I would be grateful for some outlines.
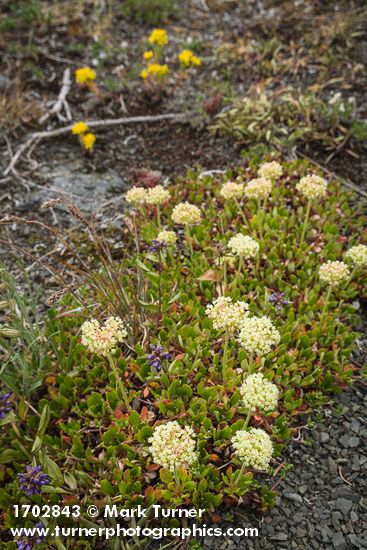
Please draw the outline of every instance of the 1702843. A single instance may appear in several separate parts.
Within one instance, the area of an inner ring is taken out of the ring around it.
[[[13,508],[15,517],[23,517],[32,516],[35,518],[43,517],[44,518],[54,518],[62,516],[71,517],[80,517],[80,506],[78,505],[69,506],[49,505],[43,505],[41,506],[33,504],[25,504],[23,505],[14,505]]]

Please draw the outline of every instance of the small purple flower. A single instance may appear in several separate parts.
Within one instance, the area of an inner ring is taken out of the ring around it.
[[[274,291],[269,297],[269,302],[275,304],[278,310],[281,311],[282,307],[282,306],[289,305],[291,302],[286,299],[285,298],[285,294],[284,292]]]
[[[158,239],[154,239],[152,242],[152,244],[148,249],[149,251],[154,253],[158,253],[164,250],[168,247],[168,244],[167,243],[163,241],[159,241]]]
[[[26,472],[24,473],[17,474],[20,490],[29,496],[40,494],[42,493],[42,486],[48,484],[50,481],[50,477],[46,474],[42,472],[42,466],[37,466],[33,467],[27,464],[26,468]]]
[[[34,529],[33,535],[28,536],[23,538],[16,541],[17,546],[17,550],[31,550],[35,544],[40,544],[45,537],[45,535],[40,531],[39,533],[36,529],[41,530],[45,528],[42,522],[37,522],[33,527],[28,529]]]
[[[11,393],[8,393],[0,395],[0,419],[3,419],[12,409],[11,403],[9,400],[10,395],[11,397]]]
[[[149,366],[153,367],[154,368],[159,372],[161,370],[162,366],[162,361],[171,359],[171,355],[169,352],[165,352],[163,346],[151,344],[150,347],[151,352],[148,356],[148,360]]]

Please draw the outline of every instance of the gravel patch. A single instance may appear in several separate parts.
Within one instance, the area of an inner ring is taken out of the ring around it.
[[[257,527],[259,531],[258,538],[244,539],[206,539],[203,544],[203,548],[222,549],[238,548],[236,549],[287,550],[293,549],[302,550],[349,550],[367,548],[367,453],[366,449],[367,429],[367,395],[363,384],[357,383],[336,397],[334,406],[324,409],[325,420],[310,431],[303,432],[299,441],[295,441],[284,452],[284,458],[293,464],[293,468],[279,485],[275,508],[261,518],[252,514],[246,514],[239,510],[243,519],[234,521],[231,525],[238,527]]]

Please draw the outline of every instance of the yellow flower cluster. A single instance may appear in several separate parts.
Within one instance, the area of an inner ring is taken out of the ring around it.
[[[255,412],[257,409],[266,413],[273,411],[277,408],[279,397],[279,391],[276,385],[266,379],[262,373],[256,373],[248,376],[245,380],[240,388],[240,392],[245,409],[249,412]]]
[[[154,52],[152,50],[148,50],[144,52],[143,55],[144,60],[148,61],[152,59],[154,55]]]
[[[129,204],[136,205],[141,205],[145,203],[147,195],[147,192],[145,188],[141,187],[133,187],[127,192],[125,196],[126,200]]]
[[[101,326],[98,320],[94,319],[84,322],[81,328],[82,332],[82,344],[88,348],[90,352],[104,356],[114,352],[117,345],[128,335],[124,325],[123,321],[117,317],[109,317],[105,322],[103,326]]]
[[[84,148],[89,151],[92,151],[96,138],[95,134],[91,132],[87,133],[88,129],[88,124],[82,121],[79,121],[72,126],[71,130],[72,134],[80,136],[80,140]]]
[[[243,301],[233,303],[231,297],[227,297],[221,296],[214,300],[212,304],[209,304],[206,308],[206,313],[211,320],[212,320],[213,326],[216,330],[225,330],[234,333],[239,327],[241,322],[248,313],[249,305]]]
[[[80,84],[86,84],[96,79],[96,72],[92,69],[88,67],[83,67],[75,70],[75,78],[77,83]]]
[[[360,244],[352,247],[346,252],[345,257],[348,260],[352,262],[355,266],[360,267],[366,267],[367,265],[367,246],[362,244]]]
[[[147,68],[142,70],[140,74],[140,76],[144,79],[148,78],[150,75],[158,78],[162,78],[168,74],[169,73],[169,69],[167,64],[152,63],[147,66]]]
[[[282,168],[281,164],[275,161],[271,161],[263,164],[258,171],[258,175],[267,179],[269,179],[273,181],[277,179],[281,176],[283,171]]]
[[[280,343],[280,334],[269,318],[270,317],[264,316],[262,317],[245,317],[242,321],[240,327],[238,338],[239,344],[249,353],[255,353],[255,355],[260,357],[266,355],[271,351],[272,347]]]
[[[78,121],[80,122],[77,122],[73,125],[71,130],[72,134],[76,135],[80,135],[86,133],[88,129],[88,125],[84,122],[82,121]]]
[[[235,182],[229,181],[225,183],[224,183],[220,191],[220,194],[223,198],[228,199],[237,199],[241,197],[243,193],[243,184],[239,184]]]
[[[146,200],[147,204],[154,205],[160,205],[167,201],[170,197],[170,192],[161,185],[156,185],[156,186],[150,189],[147,193]]]
[[[252,198],[258,200],[264,199],[268,198],[272,190],[272,181],[264,177],[260,177],[251,180],[247,184],[244,189],[244,193],[248,198]]]
[[[172,246],[176,243],[177,237],[176,232],[167,230],[163,230],[158,233],[157,240],[161,242],[163,242],[170,246]]]
[[[92,151],[96,140],[96,138],[95,134],[90,132],[90,133],[83,134],[81,137],[81,141],[83,145],[86,150]]]
[[[159,46],[164,46],[168,43],[168,39],[167,32],[163,29],[157,28],[152,31],[148,39],[150,43]]]
[[[331,285],[329,286],[335,287],[342,283],[343,281],[347,280],[350,275],[350,271],[348,266],[344,262],[338,261],[329,261],[320,266],[319,272],[320,280],[325,283]]]
[[[325,196],[327,188],[327,184],[326,180],[314,174],[303,177],[296,186],[296,189],[306,198],[310,201],[321,198]]]
[[[195,55],[194,55],[192,51],[187,49],[184,49],[179,53],[178,58],[180,63],[186,67],[188,67],[191,65],[196,66],[200,66],[201,62],[200,58]]]
[[[149,449],[155,463],[174,472],[177,467],[189,467],[197,458],[197,454],[195,450],[196,443],[194,437],[194,432],[192,428],[188,426],[182,428],[177,421],[170,421],[156,427],[152,436],[148,441],[151,445]]]
[[[264,430],[257,428],[249,428],[251,429],[237,431],[231,440],[236,455],[242,462],[244,466],[253,468],[258,470],[267,471],[273,454],[273,445],[269,436]]]
[[[252,258],[257,256],[259,252],[259,245],[257,241],[250,237],[246,235],[239,233],[230,239],[227,246],[233,253],[246,259]]]
[[[201,212],[199,208],[195,205],[186,202],[180,203],[174,207],[171,217],[175,224],[188,225],[193,225],[201,222]]]

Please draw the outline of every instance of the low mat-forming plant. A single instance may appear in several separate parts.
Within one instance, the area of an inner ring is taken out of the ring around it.
[[[297,418],[323,403],[353,378],[356,368],[350,358],[356,336],[353,328],[357,313],[353,304],[366,282],[367,252],[362,233],[364,220],[351,211],[348,197],[335,181],[327,182],[321,174],[313,174],[307,162],[271,162],[259,166],[253,163],[221,178],[190,173],[171,188],[132,188],[127,195],[125,251],[123,258],[113,258],[100,232],[82,217],[82,225],[90,234],[103,262],[100,270],[79,269],[81,288],[55,302],[45,322],[50,345],[47,354],[51,365],[43,381],[40,401],[31,403],[35,411],[18,407],[18,396],[11,395],[12,421],[4,423],[0,461],[4,487],[0,492],[0,506],[4,509],[5,528],[20,522],[9,512],[24,492],[23,476],[31,476],[37,492],[26,499],[34,503],[113,502],[129,507],[159,503],[169,507],[200,506],[210,515],[222,503],[236,506],[239,502],[264,508],[275,503],[272,475],[282,469],[281,452],[296,428]],[[10,398],[7,394],[0,403],[7,419]],[[72,314],[81,295],[83,308]],[[78,542],[87,548],[93,548],[93,541]],[[51,528],[54,520],[44,519]]]

